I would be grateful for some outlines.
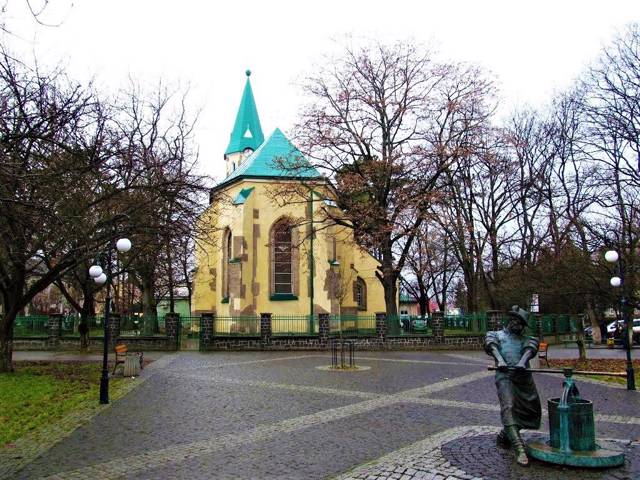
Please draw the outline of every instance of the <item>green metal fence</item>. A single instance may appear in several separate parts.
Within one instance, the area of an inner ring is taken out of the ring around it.
[[[546,314],[542,315],[531,315],[527,332],[534,335],[539,331],[535,321],[540,321],[540,331],[543,336],[576,334],[582,326],[581,321],[582,315],[570,314]],[[341,315],[329,317],[329,332],[331,336],[356,337],[372,337],[376,335],[376,315]],[[299,315],[274,315],[271,319],[271,336],[317,336],[319,332],[319,316]],[[220,337],[260,337],[260,316],[230,316],[228,317],[215,317],[213,325],[213,335]],[[124,337],[151,336],[166,337],[165,321],[164,317],[124,316],[120,316],[120,335]],[[481,335],[486,333],[488,324],[487,313],[444,316],[444,336],[471,335]],[[387,318],[387,335],[391,337],[396,336],[427,336],[433,334],[432,317],[425,318],[401,315]],[[32,315],[28,316],[17,316],[14,327],[14,337],[47,337],[49,333],[49,318],[45,315]],[[200,334],[200,317],[181,317],[181,325],[180,338],[198,339]],[[74,315],[61,318],[60,333],[61,337],[79,337],[80,316]],[[88,317],[89,337],[98,338],[103,336],[104,320],[102,316]],[[506,325],[509,317],[501,313],[500,324]]]
[[[473,314],[468,314],[453,316],[444,316],[444,332],[445,336],[467,335],[480,334],[485,334],[487,330],[488,324],[486,313],[477,313]]]
[[[67,316],[61,318],[61,337],[80,337],[79,328],[80,322],[81,320],[79,316]],[[99,338],[103,337],[104,330],[103,317],[89,317],[85,320],[89,329],[88,334],[90,338]]]
[[[165,323],[164,317],[143,316],[131,315],[122,315],[120,318],[120,337],[154,336],[162,337],[166,336]]]
[[[340,316],[331,316],[329,319],[330,335],[346,337],[367,337],[376,335],[376,319],[375,315],[368,316],[346,315],[342,315]]]
[[[260,318],[255,316],[239,316],[237,317],[215,317],[213,324],[213,336],[224,337],[260,336]]]
[[[180,316],[180,323],[178,331],[178,347],[182,350],[198,350],[200,342],[201,320],[200,316]]]
[[[550,314],[546,315],[542,315],[539,317],[541,325],[541,331],[543,335],[549,335],[560,334],[558,335],[574,334],[579,330],[581,322],[582,315],[556,314]]]
[[[14,338],[25,337],[45,337],[49,335],[48,328],[49,326],[48,321],[48,316],[35,316],[17,316],[14,325],[14,332],[13,334]]]
[[[316,336],[319,332],[319,324],[317,316],[309,315],[303,315],[285,316],[280,315],[271,317],[271,332],[272,336]]]
[[[432,335],[432,319],[427,317],[401,315],[396,318],[392,318],[388,324],[392,325],[390,330],[388,326],[388,336],[427,336]]]

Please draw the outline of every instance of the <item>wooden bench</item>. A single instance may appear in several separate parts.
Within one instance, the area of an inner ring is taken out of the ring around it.
[[[547,365],[548,368],[549,366],[547,355],[548,353],[549,344],[545,342],[540,342],[539,347],[538,353],[538,357],[541,361],[542,360],[544,359]]]
[[[143,370],[143,352],[129,352],[126,344],[121,343],[115,345],[114,349],[115,353],[115,363],[112,375],[115,375],[118,365],[123,365],[123,372],[127,357],[137,356],[140,365],[140,369]]]

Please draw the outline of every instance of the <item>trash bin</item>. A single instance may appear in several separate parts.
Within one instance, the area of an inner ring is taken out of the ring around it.
[[[132,377],[140,375],[140,360],[138,356],[134,355],[126,355],[123,371],[123,377]]]

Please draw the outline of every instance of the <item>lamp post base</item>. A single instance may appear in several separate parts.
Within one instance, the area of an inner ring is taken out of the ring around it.
[[[100,397],[99,404],[109,404],[109,399],[108,372],[103,371],[100,383]]]
[[[632,364],[628,363],[626,371],[627,375],[627,390],[636,390],[635,381],[635,373]]]

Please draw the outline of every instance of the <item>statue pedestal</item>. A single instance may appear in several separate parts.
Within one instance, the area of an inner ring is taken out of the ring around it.
[[[590,468],[605,468],[623,465],[626,459],[623,452],[603,448],[596,442],[593,403],[579,396],[579,392],[572,378],[572,369],[565,369],[565,376],[563,392],[561,397],[548,399],[549,428],[550,432],[549,437],[543,437],[527,442],[526,446],[528,455],[541,461],[561,465]]]

